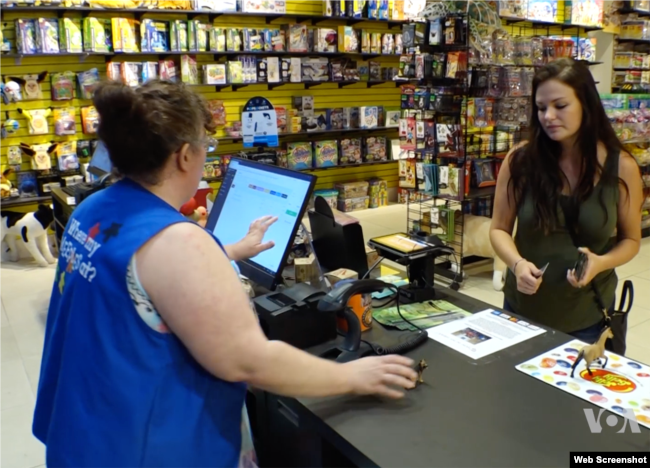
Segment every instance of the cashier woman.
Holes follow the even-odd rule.
[[[254,466],[255,460],[244,403],[247,384],[285,396],[319,397],[343,394],[373,394],[400,399],[404,389],[413,388],[416,376],[409,359],[399,356],[369,357],[345,365],[323,360],[279,342],[268,341],[259,326],[231,261],[251,257],[272,246],[260,244],[271,219],[254,222],[247,236],[237,244],[224,247],[207,232],[179,214],[179,208],[193,196],[201,178],[211,133],[216,127],[203,99],[184,85],[152,80],[135,90],[117,83],[102,83],[95,92],[94,104],[100,115],[99,133],[122,180],[90,197],[76,208],[64,234],[47,320],[42,366],[33,425],[34,435],[46,445],[48,467],[219,467]]]

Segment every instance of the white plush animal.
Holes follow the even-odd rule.
[[[14,262],[18,260],[18,251],[16,243],[16,239],[20,237],[24,243],[27,249],[39,266],[45,267],[56,262],[50,250],[47,235],[47,229],[53,221],[53,210],[48,206],[39,204],[37,212],[21,213],[10,211],[0,211],[2,222],[0,226],[0,241],[5,240],[9,248],[10,260]]]

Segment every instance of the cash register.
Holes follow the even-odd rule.
[[[239,272],[262,290],[253,301],[262,329],[269,339],[283,341],[302,349],[320,347],[319,355],[345,362],[370,354],[392,351],[405,351],[425,341],[427,334],[407,332],[386,342],[369,344],[362,341],[358,318],[347,309],[347,302],[352,295],[381,290],[391,286],[376,280],[361,280],[331,291],[326,288],[303,283],[284,288],[282,273],[314,188],[316,176],[244,159],[233,158],[226,171],[206,224],[206,229],[214,234],[223,245],[236,243],[246,235],[252,221],[267,215],[277,216],[278,220],[268,228],[264,241],[273,240],[276,246],[252,258],[238,262]],[[337,317],[347,322],[347,332],[337,331]]]
[[[96,146],[92,157],[87,169],[88,177],[92,182],[87,183],[85,182],[69,186],[63,187],[62,191],[70,197],[74,197],[76,206],[85,199],[94,193],[104,188],[109,185],[112,179],[112,165],[108,151],[104,143],[100,139]]]

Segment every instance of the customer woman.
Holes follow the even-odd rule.
[[[586,66],[569,59],[560,59],[538,70],[533,80],[530,140],[513,149],[504,162],[498,178],[490,236],[496,252],[509,267],[504,290],[505,309],[588,342],[594,342],[604,328],[604,316],[597,304],[591,281],[596,284],[606,307],[613,306],[617,285],[616,268],[630,261],[639,252],[641,233],[642,181],[637,163],[622,147],[606,115],[591,74]],[[588,258],[584,277],[576,278],[574,266],[579,254],[565,222],[565,209],[569,223],[574,218],[581,250]],[[618,352],[625,352],[623,337],[619,336]],[[513,240],[514,221],[517,220],[516,235]],[[548,267],[543,274],[541,270],[547,263]]]
[[[201,178],[214,121],[203,100],[183,85],[151,80],[136,90],[117,83],[102,83],[95,92],[94,103],[101,117],[97,136],[105,143],[120,181],[85,200],[76,208],[64,234],[48,316],[33,432],[46,445],[48,467],[227,467],[254,463],[244,410],[246,383],[280,395],[316,397],[348,393],[382,395],[399,399],[403,389],[413,387],[416,376],[409,359],[398,356],[374,357],[343,364],[322,360],[283,343],[266,340],[230,261],[253,256],[273,245],[261,243],[271,218],[254,222],[249,235],[237,245],[222,247],[209,233],[180,214],[178,209],[194,195]]]

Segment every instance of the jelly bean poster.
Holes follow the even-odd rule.
[[[601,363],[595,362],[590,365],[591,375],[587,369],[584,359],[578,361],[572,376],[572,366],[578,359],[580,351],[587,344],[576,339],[516,366],[517,370],[536,378],[561,390],[588,401],[620,416],[633,412],[639,425],[650,428],[650,366],[646,365],[616,354],[605,352],[607,359],[601,358]]]

